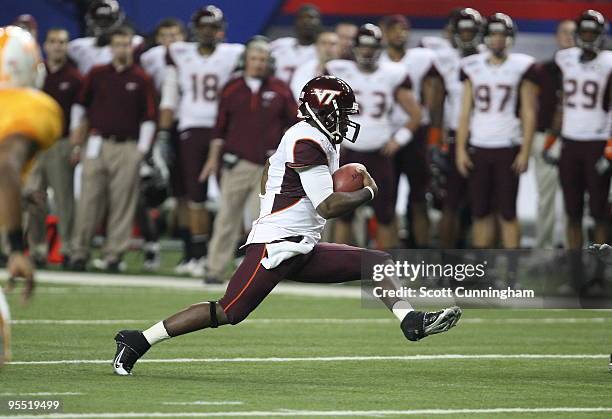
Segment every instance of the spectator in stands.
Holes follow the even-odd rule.
[[[76,68],[69,62],[67,52],[69,34],[64,28],[52,28],[47,33],[43,48],[47,58],[45,63],[47,74],[43,90],[57,101],[63,110],[64,120],[64,135],[48,150],[40,154],[35,165],[28,178],[24,192],[27,199],[26,205],[28,216],[28,235],[30,252],[37,265],[44,265],[47,258],[47,249],[45,220],[47,211],[46,204],[46,191],[49,186],[52,190],[56,212],[59,217],[58,228],[62,243],[61,252],[64,256],[64,264],[68,263],[74,218],[74,204],[73,185],[74,167],[70,161],[73,149],[68,139],[71,107],[75,102],[82,83],[82,77]]]
[[[72,265],[75,270],[84,270],[89,256],[89,246],[97,226],[104,216],[104,209],[108,211],[106,244],[103,263],[97,266],[112,272],[119,271],[123,254],[128,250],[138,196],[139,178],[138,174],[141,161],[148,152],[155,132],[155,93],[152,80],[133,61],[132,32],[121,27],[111,32],[110,41],[112,60],[110,64],[94,67],[87,76],[79,95],[78,102],[73,108],[73,128],[70,139],[76,144],[82,144],[88,135],[88,140],[82,163],[83,167],[81,195],[77,202],[77,206]]]
[[[247,44],[244,61],[245,66],[243,75],[228,82],[222,91],[216,125],[213,134],[213,139],[207,161],[202,170],[200,181],[204,181],[209,175],[217,171],[220,161],[223,165],[220,186],[220,204],[218,213],[214,223],[213,234],[210,244],[205,283],[218,283],[232,258],[242,228],[245,208],[250,209],[250,214],[253,219],[258,216],[262,173],[268,158],[276,149],[284,131],[297,121],[297,107],[288,85],[272,75],[270,45],[264,37],[256,37]]]
[[[535,163],[535,171],[538,193],[538,199],[536,231],[536,248],[554,248],[555,200],[556,194],[559,189],[559,174],[556,165],[547,164],[546,160],[552,162],[551,154],[544,155],[543,151],[545,146],[547,132],[551,130],[553,122],[553,117],[561,92],[557,89],[561,84],[561,77],[553,58],[538,64],[539,84],[537,131],[534,137],[532,153]],[[562,20],[557,27],[556,36],[557,44],[561,50],[575,46],[574,37],[576,26],[574,20]]]
[[[335,27],[335,31],[338,36],[339,40],[340,48],[340,57],[338,58],[351,60],[354,59],[353,52],[354,40],[357,34],[358,26],[353,23],[349,22],[339,22]]]
[[[325,65],[331,60],[339,58],[340,49],[339,48],[339,39],[337,33],[330,31],[322,31],[318,36],[315,45],[316,46],[317,58],[309,61],[299,67],[294,74],[291,84],[291,89],[297,102],[300,93],[305,84],[312,79],[323,74]]]

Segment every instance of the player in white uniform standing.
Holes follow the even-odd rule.
[[[377,246],[384,249],[391,248],[398,243],[395,225],[395,182],[394,157],[401,147],[411,140],[421,121],[420,108],[411,91],[412,85],[405,68],[399,64],[388,62],[381,62],[380,57],[382,49],[382,34],[378,25],[366,24],[359,28],[355,43],[354,54],[357,61],[341,60],[330,61],[326,68],[329,73],[347,81],[354,89],[361,111],[355,118],[362,126],[361,139],[359,143],[345,143],[341,159],[343,164],[354,162],[363,164],[368,168],[381,186],[381,194],[372,202],[377,220]],[[342,243],[352,243],[351,219],[352,213],[335,222],[335,241]],[[405,125],[394,128],[391,119],[391,112],[396,101],[411,117]]]
[[[515,27],[510,17],[500,12],[490,16],[485,25],[484,38],[488,51],[461,59],[461,68],[464,84],[463,101],[457,134],[456,151],[456,162],[459,172],[469,179],[470,204],[474,220],[473,227],[473,246],[477,248],[492,248],[495,243],[495,224],[498,217],[501,227],[501,242],[505,249],[517,249],[520,244],[520,231],[516,213],[519,176],[527,170],[531,144],[535,130],[536,108],[535,103],[537,75],[534,69],[534,58],[528,55],[509,52],[515,36]]]
[[[145,71],[153,78],[157,90],[161,95],[161,91],[167,66],[167,50],[170,45],[176,42],[184,42],[186,38],[186,29],[181,21],[173,18],[162,19],[157,26],[155,32],[155,43],[157,44],[141,54],[139,58],[140,64]]]
[[[296,15],[295,26],[295,31],[296,37],[284,37],[274,40],[271,44],[272,57],[275,59],[275,76],[290,85],[295,71],[303,64],[317,58],[317,54],[315,43],[318,34],[321,30],[321,19],[319,10],[315,7],[311,5],[304,5],[298,11]]]
[[[594,242],[603,243],[609,240],[607,228],[610,221],[610,205],[608,201],[612,161],[612,51],[603,50],[607,31],[607,23],[601,13],[593,10],[587,10],[578,18],[575,33],[576,47],[558,51],[555,56],[555,61],[562,74],[563,90],[562,122],[560,133],[563,140],[559,165],[559,169],[567,219],[567,240],[569,249],[581,249],[583,245],[582,224],[585,191],[589,196],[590,215],[595,219]]]
[[[381,56],[381,62],[395,62],[403,66],[407,72],[412,83],[412,90],[417,101],[421,105],[422,115],[419,128],[414,134],[413,138],[399,150],[395,157],[396,175],[396,184],[399,184],[399,178],[402,173],[406,175],[410,186],[408,201],[409,226],[411,247],[426,248],[430,246],[429,218],[427,212],[426,192],[428,188],[430,179],[430,171],[428,166],[427,145],[428,141],[427,134],[432,122],[431,116],[435,112],[434,119],[437,130],[429,130],[437,134],[435,141],[439,141],[443,95],[442,82],[435,63],[436,56],[434,52],[426,48],[419,47],[407,49],[410,25],[408,20],[403,15],[392,15],[383,19],[383,32],[387,47]],[[410,117],[399,103],[392,107],[391,116],[392,127],[394,131],[405,125]]]
[[[442,216],[439,223],[440,247],[450,249],[456,248],[460,233],[460,214],[468,204],[467,194],[468,192],[467,179],[459,173],[455,164],[455,139],[459,121],[463,92],[463,83],[460,77],[460,69],[461,59],[478,53],[482,38],[483,20],[479,12],[471,8],[463,8],[452,14],[452,19],[449,23],[449,29],[451,36],[452,48],[445,48],[435,50],[437,56],[436,63],[438,70],[444,81],[445,100],[443,121],[445,132],[445,141],[444,148],[448,147],[448,154],[444,157],[448,163],[445,169],[446,175],[446,191],[442,204]]]
[[[294,74],[290,86],[296,100],[297,101],[303,87],[307,82],[316,77],[324,74],[325,66],[329,61],[340,58],[340,45],[338,35],[332,31],[323,31],[318,34],[315,45],[317,54],[316,58],[306,62],[298,67]]]
[[[261,182],[261,215],[254,223],[246,245],[246,256],[230,281],[224,296],[218,301],[202,302],[193,305],[142,332],[138,330],[122,330],[115,337],[117,348],[113,365],[116,374],[129,375],[136,361],[146,353],[152,345],[167,339],[206,328],[240,323],[263,301],[279,282],[285,279],[310,283],[332,283],[360,280],[362,263],[391,263],[390,255],[384,252],[330,243],[319,243],[321,233],[327,219],[338,217],[373,199],[378,192],[378,187],[367,171],[362,170],[365,187],[354,192],[334,192],[332,174],[339,166],[339,144],[344,141],[355,142],[359,131],[359,125],[348,118],[359,111],[352,89],[347,83],[333,76],[320,76],[307,83],[300,97],[300,113],[305,118],[286,131],[277,150],[268,161]],[[401,322],[401,329],[408,340],[415,341],[430,335],[447,331],[455,325],[461,316],[461,309],[454,307],[435,312],[415,312],[408,301],[397,298],[380,298]],[[391,276],[383,279],[380,283],[385,289],[398,290],[395,278]]]
[[[161,91],[166,72],[167,63],[167,49],[173,42],[183,42],[186,37],[186,30],[182,22],[174,18],[168,18],[160,21],[155,30],[155,41],[156,45],[141,54],[139,60],[141,67],[150,75],[154,82],[158,99],[161,95]],[[141,168],[141,194],[146,196],[144,189],[152,183],[153,173],[159,173],[159,189],[163,191],[170,181],[172,194],[178,199],[177,214],[178,212],[179,229],[187,227],[186,215],[187,207],[183,194],[179,193],[182,189],[176,186],[179,180],[177,174],[176,166],[168,168],[165,161],[161,158],[158,147],[154,147],[154,159],[147,159]],[[143,268],[147,271],[154,271],[158,269],[161,263],[159,237],[156,225],[150,214],[149,200],[140,198],[136,213],[136,221],[145,242],[143,246],[144,257]],[[158,131],[158,136],[165,136],[165,145],[169,141],[174,147],[174,154],[176,154],[176,129],[169,131]],[[179,232],[182,239],[185,235],[184,230]],[[153,201],[164,200],[163,196]]]
[[[205,258],[210,227],[209,215],[205,205],[207,198],[207,182],[200,182],[198,179],[207,158],[210,144],[214,139],[210,137],[216,121],[219,99],[219,93],[234,71],[240,56],[244,50],[244,46],[240,44],[218,43],[218,33],[224,29],[224,19],[222,11],[214,6],[205,6],[194,13],[191,20],[198,42],[176,42],[168,47],[168,63],[160,107],[160,127],[164,130],[170,130],[176,111],[178,115],[179,144],[178,163],[188,204],[189,224],[191,236],[191,259],[188,263],[188,271],[194,276],[200,277],[204,275]],[[167,150],[164,158],[172,165],[170,148],[162,143],[168,139],[158,136],[158,149]]]
[[[109,35],[112,31],[125,23],[125,16],[117,0],[93,0],[89,6],[86,17],[87,28],[89,36],[75,39],[69,42],[68,49],[68,55],[76,64],[80,73],[86,75],[93,66],[111,63],[112,55],[109,43]],[[132,39],[132,45],[136,49],[142,45],[144,39],[140,36],[134,35]]]

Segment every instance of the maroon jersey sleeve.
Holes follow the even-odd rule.
[[[540,78],[538,72],[538,67],[536,63],[535,63],[531,65],[530,65],[523,75],[522,80],[528,80],[538,85],[540,81]]]
[[[287,165],[292,168],[297,168],[320,165],[327,165],[328,163],[327,158],[323,150],[319,144],[313,140],[309,139],[301,139],[295,142],[293,153],[293,163],[288,163]]]
[[[87,108],[91,103],[93,98],[93,84],[96,72],[90,71],[83,79],[79,92],[76,98],[76,103],[77,103]]]
[[[284,129],[287,129],[291,126],[298,122],[299,118],[297,116],[297,104],[289,87],[285,85],[281,90],[281,93],[285,101],[285,106],[283,107],[284,113],[283,117],[284,121]]]
[[[142,71],[143,85],[144,104],[142,115],[142,121],[155,121],[157,116],[156,107],[156,93],[154,85],[152,79]]]
[[[212,138],[218,138],[225,139],[226,136],[229,118],[229,96],[224,94],[221,97],[219,104],[217,117],[215,126],[213,130]]]

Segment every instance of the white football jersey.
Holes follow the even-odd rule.
[[[608,140],[612,132],[612,113],[606,100],[610,101],[609,94],[610,84],[612,80],[612,51],[601,51],[596,58],[588,62],[580,62],[581,48],[575,47],[558,51],[555,56],[555,61],[562,73],[564,98],[563,103],[563,117],[561,133],[563,137],[575,140]]]
[[[365,151],[373,151],[379,149],[392,138],[394,132],[391,117],[391,112],[396,101],[395,96],[396,90],[400,87],[411,88],[410,80],[405,68],[401,64],[388,62],[380,62],[376,70],[370,74],[360,70],[355,61],[343,60],[332,60],[325,66],[330,75],[336,76],[347,82],[354,91],[359,107],[359,114],[351,116],[351,120],[361,124],[359,136],[355,143],[344,142],[343,146],[352,150]]]
[[[160,92],[164,79],[167,65],[166,62],[167,51],[166,47],[162,45],[158,45],[141,54],[140,59],[140,64],[147,74],[153,79],[156,89]]]
[[[296,101],[299,101],[299,97],[302,90],[305,84],[312,79],[318,76],[323,75],[323,71],[320,70],[320,64],[318,59],[313,59],[301,65],[295,72],[291,82],[290,87]]]
[[[456,131],[458,126],[462,102],[463,88],[463,83],[461,80],[461,58],[459,50],[452,48],[441,49],[436,51],[436,67],[444,82],[445,93],[446,93],[444,105],[444,127]]]
[[[489,51],[461,59],[462,79],[469,78],[472,84],[472,93],[474,101],[470,125],[470,145],[486,148],[495,148],[508,147],[522,143],[521,124],[517,112],[520,86],[524,78],[535,80],[533,73],[534,58],[524,54],[510,53],[505,61],[500,65],[493,65],[488,62],[491,55]]]
[[[296,38],[290,37],[282,37],[271,42],[271,54],[275,61],[275,76],[290,85],[294,74],[301,65],[307,62],[317,58],[316,49],[314,44],[303,46],[299,44]]]
[[[442,37],[436,36],[423,36],[420,41],[420,46],[431,50],[436,52],[447,49],[454,49],[451,43],[448,39]]]
[[[276,240],[293,236],[303,236],[311,238],[317,243],[320,239],[326,220],[318,214],[313,204],[303,189],[298,172],[291,167],[307,166],[313,164],[322,164],[326,163],[331,173],[335,172],[339,166],[339,147],[333,144],[317,129],[303,120],[293,126],[285,132],[276,151],[269,159],[268,175],[265,187],[265,194],[260,196],[260,214],[258,219],[254,221],[246,243],[269,243]],[[296,145],[301,139],[307,146],[305,152],[300,151],[305,144]],[[315,160],[308,156],[314,155]]]
[[[215,125],[218,110],[219,94],[223,87],[230,78],[235,69],[238,60],[244,49],[244,45],[224,43],[218,44],[211,55],[203,56],[198,50],[198,43],[192,42],[177,42],[170,45],[168,49],[169,64],[174,65],[177,70],[179,89],[181,93],[178,112],[179,125],[177,129],[182,130],[199,127],[211,127]]]
[[[75,39],[69,42],[68,47],[68,55],[76,64],[80,73],[85,75],[89,72],[91,68],[97,65],[102,65],[109,64],[112,60],[112,53],[109,45],[101,47],[97,46],[95,37],[85,37]],[[143,43],[144,39],[138,35],[134,35],[132,39],[132,44],[135,48],[139,46]]]
[[[417,102],[423,104],[422,92],[423,82],[427,74],[436,68],[435,60],[436,56],[432,50],[421,47],[408,49],[402,58],[398,63],[404,66],[412,84],[412,91]],[[392,110],[391,119],[394,131],[405,125],[409,120],[409,116],[400,105],[396,103]],[[422,108],[422,115],[421,124],[425,125],[429,124],[430,120],[428,109]],[[393,62],[385,50],[381,55],[381,62]]]

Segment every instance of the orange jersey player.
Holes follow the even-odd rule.
[[[31,261],[23,254],[24,248],[21,214],[21,178],[37,151],[48,148],[58,139],[62,132],[63,119],[61,108],[51,97],[35,88],[42,86],[45,74],[39,47],[34,39],[27,31],[15,26],[0,28],[0,110],[0,190],[0,230],[8,232],[10,250],[8,270],[11,277],[23,277],[26,281],[24,292],[24,300],[28,299],[33,289],[33,267]],[[4,296],[0,294],[0,365],[9,355],[9,312]]]

